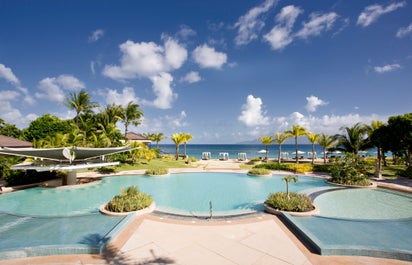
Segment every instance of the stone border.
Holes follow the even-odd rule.
[[[375,181],[371,181],[371,184],[368,186],[351,185],[343,184],[334,183],[328,180],[327,179],[327,183],[331,184],[332,185],[343,187],[352,188],[377,188],[377,183]]]
[[[287,213],[292,216],[303,217],[308,216],[319,215],[320,211],[319,207],[318,207],[314,204],[312,205],[316,208],[312,210],[305,212],[294,212],[284,211],[278,210],[270,206],[265,202],[264,205],[264,211],[268,213],[276,215],[280,215],[284,213]]]
[[[137,216],[143,215],[148,213],[152,213],[155,210],[156,206],[155,202],[153,201],[151,205],[148,207],[137,211],[127,212],[112,212],[105,209],[105,208],[107,204],[102,205],[99,207],[99,211],[103,214],[110,216],[126,216],[133,213]]]
[[[255,174],[247,173],[248,176],[259,177],[271,177],[272,175],[272,173],[267,174],[263,175]]]

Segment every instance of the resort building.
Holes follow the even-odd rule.
[[[150,145],[151,144],[151,140],[147,139],[146,137],[141,134],[136,133],[132,132],[127,132],[126,134],[126,138],[132,143],[136,142],[143,143],[146,145]]]
[[[6,147],[13,148],[21,148],[32,147],[32,143],[30,142],[24,141],[11,137],[3,135],[0,135],[0,148]]]

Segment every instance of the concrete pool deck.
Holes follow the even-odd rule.
[[[69,255],[47,256],[8,260],[0,260],[0,264],[131,264],[268,264],[299,264],[303,265],[316,264],[411,264],[411,262],[389,259],[355,256],[321,256],[312,252],[287,228],[277,216],[261,213],[246,217],[213,221],[168,218],[154,214],[150,214],[135,218],[118,236],[111,241],[103,255]],[[198,168],[184,170],[180,169],[171,170],[171,172],[217,170],[216,163],[220,163],[220,170],[240,172],[239,162],[230,161],[215,161],[212,167],[202,165]]]

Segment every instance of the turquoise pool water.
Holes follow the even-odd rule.
[[[184,215],[209,216],[211,201],[214,216],[220,215],[249,213],[261,210],[263,202],[271,192],[285,191],[285,184],[280,175],[276,175],[269,177],[258,177],[237,173],[180,173],[167,176],[153,177],[142,175],[109,177],[103,178],[101,182],[82,186],[57,188],[33,188],[0,196],[0,212],[10,213],[28,216],[71,216],[97,212],[98,207],[107,202],[123,188],[133,185],[137,185],[141,191],[148,193],[155,199],[157,211],[171,212]],[[315,189],[331,187],[323,179],[304,176],[298,176],[298,182],[290,185],[290,191],[307,192]]]

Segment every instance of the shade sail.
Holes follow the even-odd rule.
[[[128,145],[124,147],[106,148],[90,148],[76,147],[54,148],[5,148],[0,148],[0,154],[28,157],[32,157],[58,161],[67,161],[71,160],[67,157],[67,149],[73,154],[73,161],[78,160],[86,160],[108,155],[127,151],[132,150]]]

